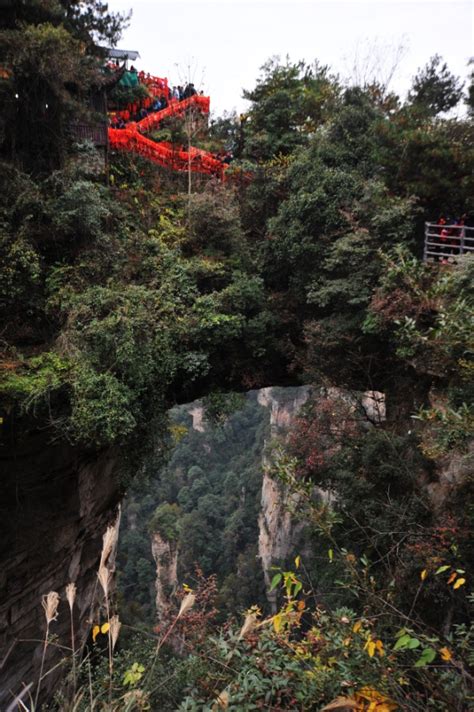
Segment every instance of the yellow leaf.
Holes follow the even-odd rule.
[[[321,712],[338,712],[336,711],[344,712],[349,709],[357,710],[359,707],[357,702],[353,698],[338,697],[330,703],[323,708],[322,708]]]
[[[455,583],[453,586],[454,591],[455,590],[459,588],[463,585],[465,584],[466,580],[465,578],[459,578]]]
[[[375,689],[367,686],[360,689],[355,693],[355,697],[358,702],[363,701],[361,702],[366,702],[380,701],[384,699],[384,696]]]
[[[449,586],[456,578],[457,577],[457,573],[455,572],[453,572],[450,576],[447,582]]]
[[[351,642],[351,638],[350,637],[343,639],[343,645],[347,647],[348,646],[349,646]]]
[[[448,647],[444,647],[439,650],[441,656],[444,661],[450,661],[452,657],[452,654]]]
[[[299,568],[301,561],[301,557],[298,555],[295,559],[295,565],[297,569]]]
[[[106,634],[109,630],[110,626],[108,622],[105,622],[101,627],[100,631],[102,634]]]
[[[97,635],[100,633],[100,627],[97,625],[95,625],[92,630],[92,634],[93,642],[97,641],[96,640]]]
[[[367,651],[369,657],[373,657],[375,652],[376,646],[375,642],[371,640],[369,640],[364,647]]]
[[[282,627],[282,617],[280,614],[276,614],[273,618],[273,623],[274,629],[277,634],[279,633]]]
[[[344,712],[349,709],[352,710],[357,710],[359,707],[358,703],[352,698],[342,697],[338,697],[330,703],[321,709],[321,712]]]
[[[331,547],[328,551],[328,557],[330,562],[334,561],[333,560],[334,553],[332,548]]]
[[[358,704],[357,710],[365,710],[368,712],[372,710],[375,712],[395,712],[398,708],[397,704],[392,700],[373,688],[365,687],[359,690],[355,693],[354,697]],[[367,702],[370,705],[367,707]]]
[[[360,629],[362,625],[362,623],[359,619],[354,625],[352,629],[354,633],[357,633]]]
[[[380,657],[383,657],[384,655],[384,649],[382,641],[378,639],[378,640],[375,641],[375,646],[378,653]]]
[[[420,575],[421,581],[424,581],[426,579],[427,575],[428,574],[427,569],[423,569],[425,570],[422,570]]]

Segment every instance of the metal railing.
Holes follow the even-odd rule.
[[[100,147],[108,145],[108,130],[105,124],[79,122],[75,122],[70,125],[70,130],[73,137],[76,141],[80,141],[89,140],[95,144],[93,145]]]
[[[468,253],[474,253],[474,227],[462,225],[445,225],[427,222],[425,225],[425,231],[424,250],[423,257],[424,261],[444,262],[445,261],[454,261],[454,257]]]

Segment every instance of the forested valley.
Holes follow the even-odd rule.
[[[249,108],[244,114],[209,115],[206,96],[172,94],[164,80],[156,96],[153,80],[107,60],[128,20],[95,0],[3,2],[0,31],[0,461],[2,476],[0,504],[0,710],[39,712],[260,710],[314,712],[467,712],[474,704],[473,535],[474,71],[463,85],[439,55],[428,58],[402,98],[378,81],[347,82],[321,62],[270,58],[245,94]]]

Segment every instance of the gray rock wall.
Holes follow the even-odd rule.
[[[41,597],[53,589],[61,595],[58,619],[51,624],[50,631],[61,645],[70,646],[69,611],[64,592],[68,582],[75,582],[78,590],[75,610],[76,644],[81,645],[85,640],[97,615],[97,603],[101,598],[97,580],[97,568],[102,546],[102,537],[107,525],[115,520],[119,498],[119,487],[114,475],[115,459],[110,451],[93,457],[66,444],[51,443],[46,432],[31,431],[20,439],[11,434],[0,445],[1,492],[0,511],[0,709],[4,710],[22,688],[22,684],[37,683],[45,625]],[[46,695],[67,670],[59,668],[44,679],[42,687]],[[51,669],[63,655],[52,645],[47,652],[45,670]]]

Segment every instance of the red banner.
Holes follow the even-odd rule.
[[[222,179],[227,165],[208,152],[192,147],[189,152],[181,149],[167,142],[155,142],[147,138],[142,134],[158,127],[163,120],[172,116],[182,116],[190,107],[195,106],[203,114],[209,113],[210,99],[201,95],[196,94],[182,101],[170,100],[169,105],[163,110],[154,112],[137,122],[130,122],[122,129],[109,127],[109,144],[114,149],[130,151],[158,164],[176,171],[187,171],[190,167],[192,171],[216,176]],[[130,114],[129,110],[121,112],[115,112],[115,116],[119,116],[125,121],[129,121]],[[157,78],[152,78],[154,82]]]

